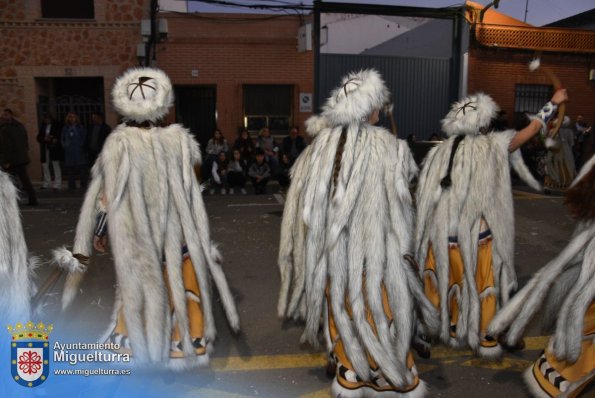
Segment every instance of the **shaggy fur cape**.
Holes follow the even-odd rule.
[[[212,277],[218,289],[231,327],[236,331],[240,326],[234,302],[219,262],[219,255],[209,237],[208,220],[193,166],[201,161],[198,145],[186,129],[179,125],[172,125],[168,127],[144,129],[120,125],[110,135],[93,169],[93,179],[85,198],[77,227],[73,251],[87,256],[91,253],[96,214],[101,194],[106,197],[107,205],[109,239],[114,258],[119,289],[114,310],[114,323],[119,309],[122,307],[134,355],[141,362],[168,362],[170,350],[170,334],[172,322],[177,320],[187,360],[195,357],[187,325],[186,298],[181,274],[182,246],[186,243],[201,290],[201,303],[204,313],[206,341],[213,341],[216,335],[209,279]],[[75,296],[82,276],[81,267],[76,265],[68,277],[63,298],[63,307],[67,306]],[[165,259],[172,296],[173,315],[170,315],[167,292],[163,275],[163,259]],[[70,264],[76,264],[75,258],[70,257]]]
[[[516,343],[521,337],[529,322],[545,302],[547,310],[545,323],[555,325],[555,332],[550,341],[550,349],[558,360],[574,363],[580,355],[583,336],[584,315],[595,298],[595,220],[581,221],[577,226],[570,242],[559,254],[535,274],[523,289],[519,291],[491,322],[489,329],[492,333],[501,333],[507,330],[506,338],[509,343]],[[575,183],[585,176],[595,165],[595,156],[583,168]]]
[[[443,121],[443,126],[450,136],[447,140],[432,149],[425,160],[420,177],[417,192],[418,207],[416,233],[416,258],[422,268],[425,264],[430,244],[436,259],[436,274],[441,306],[440,311],[441,324],[440,337],[443,342],[456,346],[467,345],[481,354],[486,354],[479,348],[480,298],[475,282],[480,222],[482,217],[487,221],[493,237],[493,263],[496,289],[484,291],[484,295],[495,295],[500,305],[507,303],[510,293],[518,286],[514,264],[514,220],[509,163],[530,186],[539,190],[540,186],[525,166],[518,150],[510,154],[508,150],[509,144],[516,132],[512,130],[479,135],[477,131],[462,128],[461,133],[466,134],[455,155],[451,175],[452,185],[448,188],[442,188],[441,183],[447,172],[451,152],[455,138],[454,130],[456,123]],[[457,236],[465,271],[465,282],[459,296],[460,317],[457,326],[457,341],[452,340],[449,333],[448,293],[449,273],[448,236]],[[489,116],[479,115],[478,119],[490,120]]]
[[[402,140],[397,140],[384,129],[360,122],[346,125],[346,138],[336,188],[331,181],[342,126],[330,127],[338,121],[316,115],[307,121],[307,132],[315,138],[300,156],[292,170],[292,183],[288,192],[282,223],[279,259],[281,282],[278,315],[284,318],[305,319],[305,328],[302,339],[316,346],[326,305],[325,289],[329,289],[333,315],[347,354],[358,376],[365,381],[371,377],[366,353],[378,364],[383,375],[395,385],[400,386],[411,382],[412,376],[405,365],[418,313],[431,331],[437,327],[437,315],[425,296],[418,276],[403,256],[411,252],[414,215],[408,183],[418,171],[407,145]],[[389,325],[382,305],[382,289],[384,285],[394,320]],[[378,329],[376,334],[366,319],[368,308]],[[351,306],[353,317],[351,321],[345,305]],[[336,112],[334,118],[343,121]]]
[[[28,271],[34,267],[28,263],[27,254],[27,248],[23,232],[17,198],[17,191],[8,174],[0,171],[0,293],[0,318],[6,324],[20,321],[24,323],[30,321],[30,299],[33,288]]]

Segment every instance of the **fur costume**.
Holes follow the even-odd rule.
[[[525,329],[542,306],[546,308],[545,325],[555,325],[555,330],[545,351],[525,373],[525,380],[532,394],[537,397],[575,397],[591,381],[595,379],[595,283],[595,220],[591,218],[579,222],[569,243],[557,257],[553,259],[536,273],[533,277],[510,301],[493,320],[489,328],[490,332],[496,334],[506,332],[506,339],[510,344],[520,340]],[[589,173],[595,172],[595,156],[583,168],[571,186],[574,186]],[[585,207],[593,204],[585,202]]]
[[[570,118],[565,116],[562,126],[554,140],[554,144],[547,153],[545,161],[545,174],[544,189],[564,190],[571,184],[575,177],[576,172],[573,152],[574,140],[574,132],[570,126]]]
[[[63,307],[67,306],[75,296],[85,267],[76,260],[90,256],[97,211],[106,203],[108,235],[115,263],[118,287],[112,323],[119,326],[124,320],[127,334],[125,347],[129,346],[138,362],[167,363],[174,367],[184,367],[206,362],[209,355],[194,358],[195,342],[190,339],[188,313],[189,307],[193,302],[199,305],[204,317],[204,338],[207,344],[215,339],[216,333],[212,310],[211,277],[216,284],[231,328],[238,331],[239,321],[234,302],[221,267],[219,253],[209,237],[208,219],[193,166],[201,161],[198,145],[186,128],[176,124],[159,128],[153,123],[163,116],[173,101],[172,87],[168,77],[161,71],[149,68],[137,68],[126,71],[117,81],[112,93],[115,108],[124,118],[125,123],[118,126],[109,136],[93,168],[93,178],[85,197],[76,231],[73,253],[63,250],[57,251],[56,258],[71,271],[68,276],[63,297]],[[188,270],[200,288],[200,298],[187,290],[185,275]],[[170,348],[183,351],[182,360],[170,360]],[[172,333],[179,333],[179,341],[173,348]],[[172,331],[176,323],[178,330]]]
[[[382,108],[388,97],[388,92],[379,74],[373,69],[347,75],[327,101],[320,116],[312,116],[306,123],[308,132],[314,139],[297,160],[292,170],[292,183],[289,188],[282,221],[279,260],[281,284],[278,312],[279,317],[306,320],[302,340],[317,346],[321,327],[327,338],[328,351],[335,357],[338,344],[344,348],[333,384],[333,395],[346,397],[377,396],[419,397],[425,395],[425,385],[418,378],[409,350],[418,314],[429,330],[437,328],[437,314],[424,296],[420,281],[413,268],[403,257],[412,251],[413,208],[408,184],[418,171],[407,145],[384,129],[366,122],[373,111]],[[383,379],[384,387],[373,383]],[[353,388],[344,386],[352,381]]]
[[[6,324],[17,322],[26,322],[30,320],[30,299],[33,292],[33,287],[30,274],[33,270],[33,265],[27,257],[27,248],[23,232],[17,198],[17,191],[9,175],[0,170],[0,289],[0,318]]]
[[[497,132],[489,131],[490,122],[497,114],[498,106],[488,95],[478,93],[453,104],[450,111],[442,122],[443,131],[450,137],[430,151],[424,162],[417,189],[416,260],[424,268],[423,275],[426,292],[440,312],[440,340],[454,347],[468,346],[482,356],[497,357],[501,351],[497,342],[485,335],[486,321],[482,319],[482,303],[490,302],[491,312],[507,302],[510,294],[518,286],[514,265],[514,235],[513,202],[510,177],[510,164],[521,178],[536,190],[541,188],[523,162],[519,150],[509,154],[509,145],[516,132],[512,130]],[[488,268],[479,271],[478,260]],[[490,281],[480,280],[480,271]],[[459,278],[459,283],[452,284],[453,279]]]

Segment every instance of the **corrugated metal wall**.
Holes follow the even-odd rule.
[[[399,138],[405,139],[411,133],[415,134],[418,140],[423,140],[428,138],[434,133],[440,132],[440,121],[445,115],[449,107],[449,59],[411,58],[383,56],[329,54],[320,54],[320,77],[319,104],[323,105],[331,90],[335,88],[346,73],[366,68],[375,68],[380,72],[393,96],[395,104],[394,115],[397,126]],[[381,124],[390,129],[388,121],[381,119]]]

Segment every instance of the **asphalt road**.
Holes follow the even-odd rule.
[[[261,195],[205,196],[210,222],[212,238],[219,243],[224,257],[224,268],[236,299],[241,318],[242,332],[234,337],[226,324],[220,306],[215,306],[218,335],[210,368],[179,373],[136,371],[133,376],[103,376],[89,377],[89,387],[82,396],[130,396],[130,391],[141,391],[146,396],[191,397],[328,397],[330,384],[324,370],[324,356],[317,351],[299,344],[301,326],[282,322],[276,316],[276,304],[279,280],[276,262],[283,202],[282,195]],[[528,348],[524,352],[506,356],[502,362],[489,362],[476,359],[468,352],[453,351],[439,346],[434,348],[430,360],[415,358],[422,378],[431,386],[431,397],[526,397],[520,374],[539,353],[547,340],[542,336],[538,319],[529,330]],[[516,235],[515,257],[520,283],[524,284],[532,273],[554,256],[567,242],[574,224],[562,204],[562,198],[515,191]],[[63,315],[58,312],[60,285],[49,295],[42,310],[44,317],[52,319],[57,330],[53,339],[72,339],[74,335],[77,341],[94,341],[107,327],[113,303],[115,278],[110,253],[94,257],[74,306]],[[43,280],[51,270],[49,263],[51,249],[64,244],[71,245],[82,198],[81,193],[41,192],[39,208],[22,207],[22,216],[29,251],[46,261],[38,270],[37,282]],[[54,388],[48,379],[45,396],[53,396]],[[55,381],[65,385],[64,377],[54,376]]]

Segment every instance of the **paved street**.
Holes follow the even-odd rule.
[[[103,392],[119,396],[134,388],[141,388],[149,397],[154,392],[157,396],[182,397],[329,397],[330,380],[325,376],[323,355],[298,344],[302,327],[279,321],[276,316],[276,304],[279,281],[276,261],[283,202],[282,195],[210,196],[205,197],[213,239],[219,243],[224,257],[224,267],[241,315],[242,333],[233,337],[225,322],[221,309],[216,305],[216,315],[219,338],[216,344],[211,368],[181,373],[144,373],[140,371],[131,376],[96,376],[89,381],[101,379]],[[506,356],[502,362],[491,363],[473,358],[469,352],[458,352],[439,346],[434,349],[430,360],[416,359],[422,378],[432,387],[432,397],[525,397],[520,374],[539,353],[548,339],[541,337],[539,322],[535,322],[530,331],[526,352]],[[515,196],[517,237],[516,258],[520,282],[524,284],[533,272],[556,254],[566,244],[574,224],[562,206],[563,198],[516,191]],[[61,316],[57,313],[60,286],[51,294],[42,313],[54,321],[56,330],[54,340],[76,337],[76,341],[94,341],[104,330],[110,318],[115,280],[110,254],[94,256],[74,307]],[[41,205],[36,208],[22,207],[25,234],[30,251],[48,262],[51,249],[64,244],[71,245],[82,196],[51,192],[40,194]],[[44,279],[51,269],[47,262],[38,269],[38,281]],[[46,383],[49,392],[53,383],[65,383],[64,377],[54,377]],[[98,392],[90,387],[84,396],[95,396]]]

